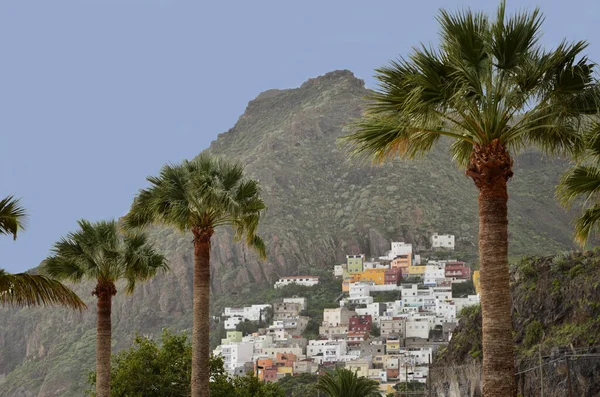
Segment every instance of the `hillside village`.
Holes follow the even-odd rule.
[[[223,356],[226,370],[233,375],[242,375],[252,370],[262,381],[275,382],[284,377],[307,373],[316,374],[322,369],[341,365],[380,383],[380,391],[385,394],[393,392],[396,384],[406,382],[426,383],[433,354],[448,343],[457,324],[457,316],[463,307],[479,303],[479,272],[458,259],[428,259],[413,251],[413,245],[402,242],[391,242],[391,249],[386,255],[368,260],[364,254],[347,255],[345,263],[333,266],[333,276],[341,282],[341,290],[336,300],[340,307],[323,309],[316,340],[302,337],[311,319],[305,315],[307,308],[307,297],[294,296],[241,308],[224,308],[222,315],[226,336],[213,354]],[[433,234],[430,239],[431,253],[453,254],[455,246],[454,236]],[[319,284],[319,277],[301,275],[280,278],[273,286],[277,289],[293,284],[312,288]],[[250,322],[270,325],[255,332],[245,334],[239,324]],[[471,281],[475,292],[465,294]],[[390,300],[382,301],[373,296],[381,294]],[[456,288],[460,284],[467,288]]]

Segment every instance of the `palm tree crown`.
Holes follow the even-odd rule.
[[[157,271],[168,269],[164,256],[158,253],[147,243],[147,237],[143,234],[128,234],[123,237],[119,235],[117,224],[114,220],[110,221],[102,221],[94,223],[82,219],[78,223],[80,230],[70,233],[55,244],[52,250],[53,255],[46,259],[43,269],[49,276],[60,279],[66,279],[77,282],[86,279],[98,281],[98,288],[109,288],[112,296],[117,292],[113,283],[122,278],[127,281],[126,292],[131,294],[135,287],[136,281],[145,281],[155,275]],[[96,295],[103,291],[95,290]]]
[[[595,113],[598,108],[598,88],[593,75],[593,64],[580,54],[587,46],[587,42],[563,43],[551,51],[543,50],[539,44],[543,17],[538,9],[531,13],[523,12],[507,17],[503,1],[494,21],[484,14],[467,10],[454,14],[442,10],[438,18],[441,28],[439,49],[422,46],[415,49],[407,59],[403,58],[377,70],[380,89],[372,94],[364,118],[356,123],[357,131],[346,138],[356,145],[356,151],[371,154],[381,160],[390,155],[399,154],[411,157],[427,152],[440,137],[447,136],[454,140],[451,149],[456,160],[466,166],[474,149],[494,142],[517,151],[532,143],[549,152],[576,151],[581,149],[580,130],[587,125],[585,115]]]
[[[333,374],[328,372],[318,378],[318,382],[316,386],[317,390],[324,392],[330,397],[365,397],[379,395],[379,386],[378,382],[362,377],[358,377],[356,373],[347,368],[335,369]]]
[[[597,233],[600,220],[600,122],[596,121],[595,128],[591,129],[585,136],[586,150],[584,154],[580,159],[580,163],[568,170],[562,178],[558,188],[558,195],[561,202],[565,207],[570,207],[576,199],[581,198],[585,199],[585,208],[575,221],[575,238],[583,247],[593,234]]]
[[[185,161],[179,165],[168,164],[162,167],[159,177],[149,177],[150,188],[141,190],[133,204],[125,222],[126,227],[133,228],[156,222],[172,225],[181,231],[190,231],[197,233],[204,231],[212,234],[216,227],[227,225],[233,226],[237,240],[245,237],[247,245],[256,249],[263,258],[265,254],[265,246],[263,240],[255,234],[262,212],[267,208],[260,195],[260,187],[256,180],[244,178],[244,170],[241,164],[203,154],[191,161]]]
[[[15,199],[12,195],[0,200],[0,235],[12,235],[16,241],[18,231],[24,229],[27,213],[25,209],[20,206],[19,199]]]

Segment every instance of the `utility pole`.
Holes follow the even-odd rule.
[[[540,376],[540,397],[542,397],[544,396],[544,392],[543,367],[543,361],[542,357],[541,344],[539,346],[538,354],[539,358]]]
[[[432,397],[432,391],[433,387],[432,382],[432,376],[431,361],[431,357],[432,356],[428,355],[428,374],[427,378],[428,392],[429,397]]]
[[[405,397],[408,397],[408,364],[406,360],[405,363]]]
[[[573,397],[572,392],[571,375],[569,361],[569,357],[567,354],[566,359],[567,374],[568,386],[568,397]]]

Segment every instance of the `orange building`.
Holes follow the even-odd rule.
[[[373,269],[367,269],[360,273],[354,274],[352,276],[352,282],[368,281],[372,281],[377,285],[385,285],[385,273],[387,269],[383,268],[375,268]]]
[[[390,267],[393,268],[407,268],[411,266],[412,266],[412,256],[410,255],[400,255],[391,261]]]
[[[259,380],[264,381],[277,381],[277,368],[274,364],[273,359],[258,359],[255,363],[255,373]]]
[[[278,367],[293,367],[293,366],[297,359],[296,355],[292,353],[278,353],[276,354],[275,365]]]

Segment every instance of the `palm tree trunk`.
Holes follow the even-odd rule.
[[[97,308],[97,327],[96,350],[96,397],[110,397],[110,370],[111,348],[111,315],[112,297],[117,292],[113,283],[100,283],[99,281],[93,293],[98,297]]]
[[[483,324],[483,397],[510,397],[516,395],[514,352],[514,343],[512,333],[511,303],[509,277],[508,250],[508,204],[507,181],[512,175],[512,159],[503,145],[496,141],[492,144],[474,149],[467,175],[471,176],[479,190],[479,240],[481,301]]]
[[[212,235],[212,230],[194,230],[194,264],[193,303],[193,326],[192,349],[192,364],[191,397],[209,397],[209,375],[210,341],[209,337],[210,327],[209,309],[210,307],[210,239]]]
[[[502,190],[506,193],[506,183],[496,189],[481,189],[479,197],[479,243],[481,274],[480,282],[483,325],[483,395],[487,397],[498,396],[509,397],[515,395],[515,388],[514,343],[512,333],[511,303],[509,279],[508,250],[508,228],[507,197],[500,194]]]

